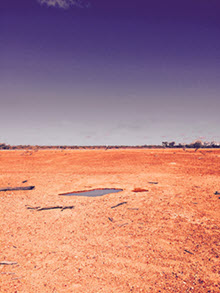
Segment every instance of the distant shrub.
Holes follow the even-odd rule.
[[[199,140],[197,140],[189,145],[193,146],[192,147],[192,148],[196,148],[197,149],[203,147],[203,142]]]

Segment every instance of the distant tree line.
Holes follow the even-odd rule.
[[[133,146],[119,145],[110,146],[106,145],[88,146],[76,146],[78,145],[72,146],[42,146],[34,145],[36,146],[28,145],[18,145],[14,146],[8,145],[4,143],[0,143],[0,150],[24,150],[55,149],[106,149],[104,150],[111,149],[136,149],[149,148],[147,149],[156,148],[184,148],[182,149],[189,148],[196,148],[194,149],[203,148],[220,148],[220,143],[212,142],[203,142],[199,140],[198,140],[189,144],[185,144],[181,143],[176,144],[174,141],[170,142],[164,141],[166,142],[162,142],[162,145],[137,145]]]
[[[220,143],[214,142],[204,142],[200,140],[197,140],[191,143],[187,144],[180,143],[178,144],[177,145],[174,141],[170,142],[162,142],[163,149],[164,148],[196,148],[194,149],[203,148],[220,148]]]

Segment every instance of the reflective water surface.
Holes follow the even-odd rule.
[[[65,196],[78,196],[95,197],[102,196],[106,194],[117,193],[123,191],[123,189],[116,189],[112,188],[114,189],[104,188],[106,189],[99,189],[91,190],[76,192],[68,193],[64,194],[60,194],[60,195]]]

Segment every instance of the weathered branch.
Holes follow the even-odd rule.
[[[120,203],[116,205],[111,207],[112,209],[124,204],[127,204],[127,202],[124,202]]]
[[[0,188],[0,192],[3,191],[10,191],[25,190],[31,190],[35,188],[35,186],[25,186],[21,187],[12,187]]]
[[[1,263],[0,261],[0,265],[16,265],[17,263],[17,262],[3,261]]]
[[[61,209],[61,211],[65,210],[66,209],[72,209],[75,207],[73,206],[54,206],[42,207],[39,206],[35,207],[27,207],[27,209],[30,209],[39,211],[46,210],[57,209]]]

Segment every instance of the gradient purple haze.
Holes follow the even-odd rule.
[[[158,144],[166,140],[174,140],[178,142],[188,142],[201,137],[209,141],[220,141],[220,31],[220,2],[216,0],[172,1],[157,0],[115,1],[92,0],[87,8],[72,6],[67,9],[42,5],[36,0],[1,0],[0,5],[0,141],[11,144],[68,145],[95,145],[100,144],[117,145]]]

